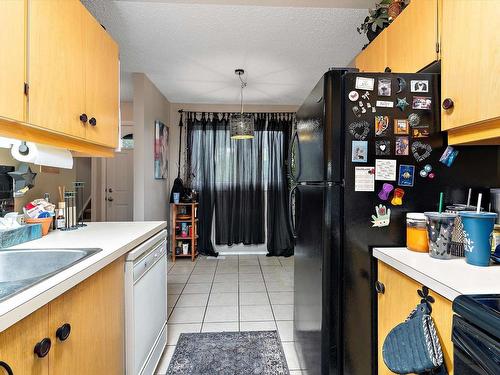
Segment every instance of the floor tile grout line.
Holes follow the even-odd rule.
[[[200,333],[203,331],[203,327],[205,323],[206,313],[207,315],[208,306],[212,292],[212,290],[216,274],[217,274],[217,269],[219,265],[219,261],[217,258],[216,262],[217,262],[210,286],[210,289],[208,294],[208,298],[206,302],[204,314],[202,320],[201,328],[200,329]]]
[[[186,286],[196,266],[197,260],[194,262],[195,264],[190,273],[179,295],[174,304],[170,313],[171,314],[167,314],[167,323],[173,313],[175,308],[176,307],[178,302],[181,297]],[[168,271],[167,273],[167,302],[168,300]],[[175,262],[172,267],[172,270],[175,266]]]
[[[239,265],[240,260],[240,256],[238,254],[238,263],[237,272],[238,277],[237,288],[237,314],[238,328],[238,332],[241,332],[241,324],[240,305],[240,263]]]
[[[259,258],[258,257],[258,261],[260,269],[262,274],[262,278],[264,279],[264,286],[266,290],[266,293],[268,298],[269,304],[273,318],[275,327],[277,332],[279,337],[279,333],[277,327],[276,319],[273,308],[272,307],[271,301],[269,293],[267,286],[267,283],[264,277],[264,274],[262,269],[262,265]],[[281,338],[280,336],[280,340],[281,342]]]

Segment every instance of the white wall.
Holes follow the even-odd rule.
[[[169,179],[159,180],[154,180],[154,124],[157,119],[169,127],[170,113],[170,104],[144,73],[133,73],[133,112],[134,134],[134,221],[153,220],[166,220],[168,213],[169,189]]]

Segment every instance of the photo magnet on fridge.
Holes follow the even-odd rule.
[[[380,115],[374,117],[375,125],[375,135],[378,136],[383,136],[387,135],[389,126],[389,117]]]
[[[375,78],[366,77],[356,77],[355,86],[356,89],[360,90],[364,90],[373,91],[374,89]]]
[[[421,126],[420,126],[412,128],[412,137],[415,138],[425,138],[429,137],[430,133],[429,131],[429,127],[425,125]]]
[[[429,90],[429,82],[426,80],[411,80],[410,82],[410,86],[411,92],[418,93],[427,93]]]
[[[412,109],[429,110],[431,109],[432,100],[431,97],[415,96],[414,95],[412,102]]]
[[[391,96],[391,79],[387,78],[379,78],[378,81],[378,95],[381,96]]]
[[[376,148],[375,152],[377,156],[389,156],[391,152],[391,147],[390,140],[376,140],[375,143]]]
[[[413,165],[401,165],[399,166],[399,170],[398,185],[400,186],[413,187],[414,183],[414,178],[415,166]]]
[[[394,134],[401,135],[408,135],[410,126],[409,125],[409,121],[406,119],[395,119],[394,122]]]
[[[352,162],[355,163],[365,163],[367,162],[368,154],[368,142],[366,141],[352,141]]]
[[[402,156],[409,155],[409,137],[396,137],[395,140],[395,154],[399,156]]]

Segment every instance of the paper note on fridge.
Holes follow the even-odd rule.
[[[374,167],[373,166],[369,167],[355,167],[355,191],[360,192],[364,191],[365,192],[373,192],[375,189],[375,180]]]
[[[388,181],[396,181],[396,174],[397,164],[396,160],[392,159],[376,159],[375,166],[375,180]]]

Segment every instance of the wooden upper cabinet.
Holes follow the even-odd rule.
[[[49,369],[50,375],[82,375],[95,374],[124,375],[124,258],[117,260],[49,303],[49,330],[54,337],[53,346],[49,354]],[[69,337],[63,341],[55,338],[57,330],[65,324],[69,324],[71,328]]]
[[[28,75],[30,88],[28,105],[29,111],[29,122],[43,128],[68,135],[85,138],[85,127],[78,117],[85,111],[85,55],[84,51],[83,6],[79,1],[57,0],[29,0],[29,12]]]
[[[383,360],[382,353],[382,349],[384,341],[389,332],[396,326],[404,321],[415,307],[419,304],[421,299],[417,293],[417,291],[422,289],[422,285],[412,279],[380,261],[378,263],[378,281],[384,285],[384,293],[378,293],[378,375],[392,375],[393,373],[388,369]],[[451,340],[452,318],[452,302],[437,294],[430,290],[429,294],[436,300],[432,305],[432,315],[441,344],[447,368],[450,375],[453,375],[453,345]]]
[[[413,0],[395,20],[391,23],[387,29],[387,64],[390,68],[392,72],[407,73],[417,72],[432,63],[438,60],[438,53],[437,49],[438,37],[438,0]],[[457,27],[463,28],[463,24]]]
[[[118,132],[119,122],[118,118],[119,108],[119,51],[117,45],[104,29],[89,13],[85,12],[84,18],[85,30],[85,48],[86,54],[85,58],[86,96],[86,112],[89,119],[95,119],[95,125],[88,123],[86,131],[86,137],[89,141],[102,144],[106,146],[116,148],[118,141]]]
[[[484,0],[443,0],[443,12],[441,44],[442,68],[442,99],[450,98],[453,102],[453,108],[442,111],[442,130],[449,130],[473,124],[483,123],[468,129],[457,129],[462,135],[456,143],[478,142],[481,138],[497,138],[500,145],[500,90],[498,84],[498,78],[500,74],[500,35],[490,28],[497,23],[500,16],[499,2]],[[450,138],[454,133],[450,132]]]
[[[387,65],[386,47],[387,41],[387,29],[384,29],[363,51],[359,53],[355,59],[355,67],[364,72],[384,72]]]
[[[25,97],[24,93],[25,71],[26,52],[25,45],[25,34],[26,26],[25,7],[26,5],[24,0],[15,0],[11,1],[0,1],[0,44],[2,51],[0,54],[0,116],[19,121],[25,121]]]
[[[0,333],[0,361],[5,362],[11,369],[14,375],[20,374],[43,375],[47,375],[49,366],[48,356],[41,358],[37,357],[34,352],[35,345],[43,339],[48,337],[47,320],[48,322],[48,308],[46,305],[33,313],[6,330]],[[7,374],[6,370],[0,367],[0,374]]]

